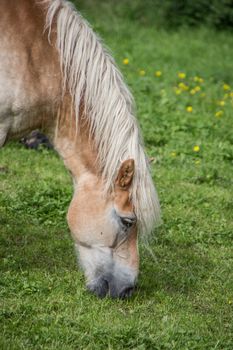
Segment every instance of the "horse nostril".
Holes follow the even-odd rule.
[[[121,291],[119,294],[119,298],[127,298],[131,297],[134,291],[134,287],[130,286],[132,287],[127,287],[122,290]]]
[[[87,287],[88,289],[99,297],[102,298],[106,296],[109,290],[109,285],[106,279],[100,278],[100,279],[94,282],[87,285]]]

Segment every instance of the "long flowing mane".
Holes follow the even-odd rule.
[[[82,17],[71,3],[65,0],[45,0],[48,6],[47,10],[46,27],[50,33],[54,24],[56,25],[57,39],[56,45],[59,52],[62,72],[64,90],[68,86],[73,102],[77,123],[79,117],[80,103],[84,101],[84,110],[90,126],[90,131],[93,136],[98,152],[98,163],[101,169],[107,192],[111,191],[122,161],[131,158],[135,159],[135,174],[132,186],[132,200],[138,220],[140,233],[146,233],[151,232],[155,225],[159,223],[160,217],[159,201],[151,177],[147,158],[144,152],[138,125],[134,115],[134,101],[114,61],[90,26]]]

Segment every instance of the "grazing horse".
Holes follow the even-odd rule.
[[[139,260],[137,246],[138,233],[144,234],[151,231],[160,218],[159,203],[150,173],[147,158],[144,152],[139,129],[134,114],[134,101],[114,61],[97,36],[71,3],[65,0],[0,0],[0,147],[9,139],[20,138],[33,129],[39,128],[46,133],[72,175],[74,186],[74,195],[68,210],[67,219],[78,253],[80,263],[85,273],[87,288],[100,297],[107,295],[123,298],[131,295],[137,279]]]

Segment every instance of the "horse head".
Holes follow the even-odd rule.
[[[113,297],[125,297],[131,295],[137,279],[138,271],[137,230],[136,216],[134,210],[130,197],[130,188],[133,180],[134,170],[134,161],[130,159],[123,162],[119,170],[112,193],[105,193],[103,181],[94,175],[89,173],[85,173],[80,177],[76,186],[74,197],[70,205],[67,217],[69,226],[71,230],[78,252],[80,263],[83,268],[87,281],[87,287],[96,294],[102,297],[109,293]]]

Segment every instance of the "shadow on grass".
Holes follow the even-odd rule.
[[[54,227],[47,227],[42,225],[30,223],[30,220],[27,220],[17,217],[13,219],[6,216],[0,215],[0,259],[2,262],[1,270],[4,271],[9,270],[14,271],[35,269],[46,270],[50,272],[56,271],[62,269],[77,270],[77,264],[72,239],[67,228],[61,229]]]

